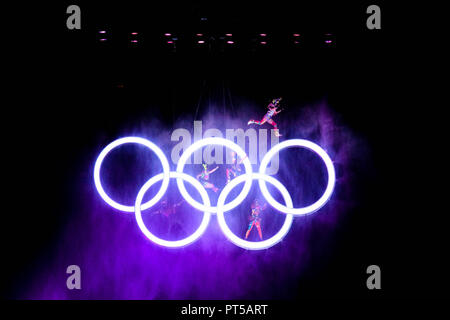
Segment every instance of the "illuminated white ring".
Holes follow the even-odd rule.
[[[243,163],[245,167],[245,172],[248,176],[252,174],[252,166],[244,150],[240,146],[229,140],[222,138],[214,137],[210,137],[198,141],[194,143],[185,150],[179,159],[176,171],[180,173],[182,172],[187,161],[191,155],[197,150],[207,145],[221,145],[229,148],[236,152],[237,155],[242,159],[244,159]],[[184,199],[195,208],[202,211],[207,211],[213,213],[217,213],[217,207],[206,206],[198,202],[191,197],[187,191],[182,180],[177,178],[177,185]],[[224,211],[228,211],[236,207],[243,201],[250,191],[252,180],[248,179],[245,184],[242,191],[235,199],[224,206]]]
[[[169,175],[170,169],[168,160],[160,148],[153,143],[146,139],[138,137],[124,137],[126,138],[121,138],[114,141],[104,148],[97,158],[94,169],[94,180],[96,188],[103,200],[115,209],[125,212],[134,212],[134,206],[126,206],[115,201],[108,196],[104,190],[101,183],[100,174],[101,166],[104,159],[109,152],[118,146],[129,143],[141,144],[147,147],[155,153],[161,162],[164,176],[161,187],[155,197],[149,200],[149,201],[142,205],[142,210],[148,209],[160,200],[166,191],[169,183]]]
[[[253,179],[258,179],[266,181],[275,186],[281,193],[288,207],[292,208],[293,206],[292,200],[286,188],[279,181],[272,177],[264,174],[254,173],[251,176],[245,175],[238,176],[225,186],[218,199],[217,209],[218,207],[217,216],[218,222],[221,229],[225,236],[233,243],[241,248],[253,250],[258,250],[270,248],[282,240],[289,230],[293,220],[293,215],[287,213],[284,223],[279,231],[275,235],[268,239],[262,241],[254,242],[245,240],[237,236],[231,231],[226,223],[224,216],[223,204],[227,196],[232,189],[245,180]]]
[[[135,214],[136,220],[140,229],[147,238],[159,245],[172,248],[182,247],[192,243],[198,239],[204,232],[209,223],[211,215],[210,213],[205,211],[200,225],[196,231],[191,235],[183,239],[174,241],[164,240],[156,236],[150,232],[142,220],[141,205],[144,195],[153,184],[163,179],[163,172],[153,177],[144,184],[137,196],[135,204]],[[192,184],[197,189],[206,205],[209,206],[210,202],[208,195],[205,189],[198,180],[186,174],[174,172],[169,172],[170,178],[182,179]]]
[[[326,189],[320,198],[314,203],[308,206],[301,208],[289,208],[276,201],[270,194],[264,180],[259,180],[259,185],[262,193],[266,200],[276,209],[282,212],[297,215],[303,215],[315,212],[321,208],[329,199],[332,195],[336,180],[335,175],[335,169],[332,161],[326,152],[318,145],[310,141],[302,139],[294,139],[290,140],[287,140],[274,146],[274,147],[270,149],[262,159],[259,171],[261,174],[265,174],[265,171],[269,162],[276,152],[279,152],[281,149],[293,146],[298,146],[307,148],[318,154],[325,163],[328,175],[328,181]]]

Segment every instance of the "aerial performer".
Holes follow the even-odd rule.
[[[215,192],[217,192],[219,190],[215,185],[210,182],[209,181],[210,174],[214,172],[218,169],[218,165],[217,167],[211,170],[208,170],[207,165],[208,164],[203,163],[203,169],[201,173],[196,176],[198,177],[196,177],[206,189],[211,189]]]
[[[176,212],[176,208],[177,208],[185,201],[183,200],[182,200],[177,203],[173,204],[168,204],[170,203],[166,200],[168,199],[165,199],[161,201],[161,204],[158,210],[152,212],[156,214],[161,214],[165,216],[166,217],[168,217]]]
[[[267,206],[267,203],[262,206],[259,203],[257,199],[255,199],[252,204],[251,207],[251,214],[249,218],[250,222],[247,231],[245,235],[245,239],[247,239],[253,227],[256,226],[259,236],[260,240],[262,240],[261,222],[261,218],[260,215],[261,211],[265,210]]]
[[[158,210],[152,211],[152,213],[165,220],[159,220],[159,232],[169,237],[175,233],[179,232],[183,232],[182,224],[176,214],[184,201],[184,199],[178,202],[173,204],[168,201],[166,196],[166,198],[162,200]]]
[[[271,100],[273,101],[268,105],[268,109],[269,109],[262,119],[262,120],[259,121],[255,120],[250,120],[248,121],[248,125],[253,124],[262,125],[267,122],[273,126],[275,130],[275,135],[277,136],[281,136],[281,135],[278,128],[276,122],[271,118],[275,115],[281,112],[282,110],[283,109],[277,110],[279,104],[282,99],[281,97],[279,98]]]
[[[241,168],[240,166],[242,163],[247,157],[247,156],[243,158],[238,161],[236,152],[232,151],[231,154],[232,160],[231,158],[232,162],[226,169],[226,172],[227,184],[231,181],[232,177],[230,176],[233,176],[233,178],[237,176],[238,172],[241,172]]]

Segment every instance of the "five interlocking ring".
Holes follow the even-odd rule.
[[[114,141],[104,148],[97,158],[94,169],[94,180],[96,188],[103,200],[115,209],[124,212],[134,212],[138,226],[148,239],[159,245],[172,248],[185,246],[194,242],[203,234],[207,227],[211,217],[211,213],[217,214],[218,223],[225,236],[233,243],[240,247],[253,250],[266,249],[281,241],[290,229],[294,216],[310,214],[320,209],[331,197],[335,184],[335,169],[332,161],[326,152],[318,145],[310,141],[302,139],[293,139],[284,141],[276,145],[268,151],[262,159],[258,173],[254,173],[250,162],[245,152],[240,146],[229,140],[217,137],[205,138],[194,143],[185,150],[178,161],[176,171],[170,171],[169,162],[161,149],[149,140],[138,137],[125,137]],[[149,179],[142,187],[138,193],[134,206],[120,204],[109,197],[103,189],[100,177],[101,165],[108,153],[119,146],[130,143],[143,145],[153,151],[159,159],[162,165],[163,172]],[[280,181],[264,173],[271,159],[276,153],[287,147],[302,147],[310,150],[319,155],[325,164],[327,170],[328,178],[326,189],[320,198],[312,204],[301,208],[294,208],[290,194]],[[200,225],[194,233],[183,239],[174,241],[164,240],[151,233],[143,222],[142,211],[151,208],[162,198],[167,190],[171,178],[175,178],[182,197],[193,207],[203,212],[203,218]],[[238,206],[246,197],[250,191],[253,179],[257,179],[263,196],[272,207],[286,215],[284,223],[279,231],[275,235],[268,239],[256,242],[244,240],[237,236],[229,229],[224,217],[224,213]],[[221,145],[231,149],[244,161],[245,173],[233,179],[224,187],[219,196],[217,206],[211,206],[208,194],[202,184],[192,176],[183,173],[184,166],[191,155],[197,150],[208,145]],[[146,202],[142,203],[145,195],[149,188],[162,179],[162,183],[160,189],[154,197]],[[280,191],[286,205],[284,205],[275,200],[267,189],[266,182],[271,184]],[[191,197],[185,188],[184,181],[192,185],[199,193],[203,203],[198,202]],[[238,196],[232,201],[224,203],[228,195],[239,183],[244,183],[244,187]]]

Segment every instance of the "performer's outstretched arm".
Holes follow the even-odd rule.
[[[210,174],[216,171],[216,170],[220,167],[216,166],[217,167],[208,172],[208,174]]]
[[[248,158],[248,156],[247,154],[244,158],[240,159],[240,161],[238,163],[239,165],[242,164],[243,161],[247,158]]]

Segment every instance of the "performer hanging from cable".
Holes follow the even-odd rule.
[[[209,175],[214,172],[218,169],[218,166],[215,168],[209,171],[208,172],[207,165],[208,164],[203,163],[203,170],[199,175],[198,173],[197,178],[202,184],[206,189],[211,189],[215,192],[217,192],[219,190],[215,185],[208,181],[209,179]]]
[[[177,203],[173,204],[174,205],[169,205],[167,199],[165,199],[161,201],[161,204],[158,210],[154,211],[153,212],[153,213],[158,214],[162,214],[166,217],[168,217],[176,212],[176,208],[180,206],[184,201],[184,199],[183,199]]]
[[[254,225],[255,226],[256,226],[259,236],[260,240],[262,240],[261,221],[260,212],[266,209],[267,205],[267,203],[262,206],[259,203],[257,199],[255,199],[252,204],[251,207],[251,215],[249,218],[250,222],[247,231],[245,235],[245,239],[247,239]]]
[[[268,106],[269,112],[268,110],[261,121],[254,120],[250,120],[248,121],[248,125],[253,124],[262,125],[267,122],[273,126],[275,130],[275,135],[277,136],[281,136],[281,135],[278,128],[276,122],[271,118],[275,115],[281,112],[284,109],[277,110],[279,104],[282,99],[280,96],[280,98],[274,99],[272,101]]]
[[[226,168],[226,176],[227,180],[226,184],[227,184],[231,181],[232,177],[231,177],[233,174],[233,178],[237,176],[238,172],[241,172],[240,164],[247,158],[247,156],[237,161],[237,156],[236,152],[232,151],[231,154],[232,159],[232,163]]]
[[[174,233],[174,230],[179,230],[183,231],[182,224],[176,214],[178,211],[178,207],[180,207],[185,200],[184,199],[174,204],[169,203],[166,196],[161,202],[159,206],[158,210],[152,211],[153,214],[157,215],[164,220],[160,220],[157,224],[159,227],[159,232],[169,237]]]

